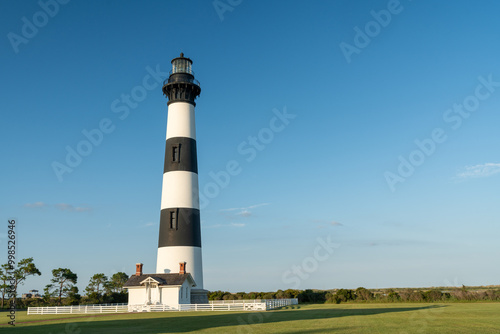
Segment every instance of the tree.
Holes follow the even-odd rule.
[[[345,302],[350,300],[354,300],[355,296],[355,294],[353,290],[345,289],[340,289],[336,292],[335,296],[336,295],[340,301]]]
[[[126,273],[122,272],[118,272],[114,274],[113,274],[110,279],[107,283],[105,287],[108,292],[112,292],[119,293],[123,291],[123,285],[128,281],[129,277]]]
[[[209,300],[222,300],[224,295],[229,293],[230,292],[226,292],[218,290],[219,291],[214,291],[210,292],[208,296]]]
[[[85,290],[86,290],[86,293],[90,295],[92,293],[97,293],[97,295],[100,295],[102,290],[103,290],[106,285],[108,280],[107,276],[104,275],[104,273],[97,273],[99,274],[94,274],[91,278],[88,285]]]
[[[400,298],[399,294],[395,291],[391,289],[389,289],[387,297],[388,301],[395,302],[400,300]]]
[[[53,296],[54,298],[54,293],[51,288],[52,286],[53,285],[49,284],[47,285],[46,285],[43,291],[44,291],[43,297],[48,303]]]
[[[43,296],[43,300],[45,305],[52,305],[53,300],[51,299],[54,297],[54,293],[51,284],[47,284],[49,285],[46,285],[43,291],[44,292]]]
[[[73,273],[70,269],[66,268],[59,268],[57,269],[53,269],[52,272],[53,278],[51,279],[51,283],[55,283],[47,286],[49,289],[53,289],[53,293],[58,296],[58,302],[60,306],[61,304],[63,296],[67,296],[77,282],[77,274]]]
[[[230,294],[226,294],[221,298],[224,300],[236,300],[237,298],[234,294],[228,293]]]
[[[297,298],[298,298],[299,302],[310,303],[325,302],[326,300],[326,291],[314,291],[311,289],[307,289],[301,292],[300,292]]]
[[[298,290],[292,289],[288,289],[284,291],[285,298],[297,298],[300,293],[300,291]]]
[[[17,297],[17,288],[20,284],[24,284],[24,282],[28,276],[38,275],[39,277],[42,273],[38,270],[33,262],[33,258],[21,259],[17,264],[17,268],[15,269],[11,266],[7,265],[7,269],[9,269],[11,273],[10,277],[13,284],[11,284],[16,294],[13,298]]]
[[[72,286],[70,290],[68,292],[66,300],[66,304],[71,305],[78,305],[81,299],[81,297],[78,293],[78,287],[74,286]]]
[[[2,297],[1,303],[1,307],[3,310],[6,291],[9,286],[7,283],[7,282],[9,278],[7,275],[7,270],[11,267],[7,264],[5,264],[1,266],[0,271],[0,279],[1,283],[0,286]]]
[[[373,293],[367,289],[363,287],[358,287],[355,292],[357,300],[372,300],[373,298]]]

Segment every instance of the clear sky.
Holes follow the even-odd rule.
[[[1,133],[0,262],[6,262],[7,219],[18,219],[17,258],[33,257],[43,276],[29,279],[19,292],[47,285],[53,268],[66,267],[77,273],[81,291],[93,273],[135,272],[135,262],[144,262],[144,272],[155,271],[163,168],[167,107],[160,83],[168,74],[171,59],[184,52],[191,60],[202,89],[196,111],[205,288],[210,290],[263,291],[291,288],[357,288],[500,284],[500,204],[500,33],[498,1],[260,1],[235,0],[205,1],[9,1],[0,2]]]

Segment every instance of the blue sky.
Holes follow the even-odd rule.
[[[66,267],[77,273],[82,290],[93,273],[135,272],[135,262],[143,262],[146,273],[155,271],[167,109],[159,82],[167,76],[171,59],[183,52],[194,61],[193,68],[203,89],[196,108],[200,193],[207,198],[201,213],[205,288],[212,290],[259,291],[292,288],[357,288],[498,284],[500,157],[500,92],[498,2],[366,1],[305,2],[225,1],[61,1],[34,1],[4,1],[0,5],[2,108],[0,209],[2,222],[0,260],[5,263],[7,219],[18,219],[18,258],[33,257],[43,276],[29,279],[20,292],[46,286],[53,268]],[[213,180],[226,172],[228,163],[239,166],[227,180]],[[89,147],[84,133],[101,128],[101,133]],[[66,162],[68,150],[85,152],[81,158]],[[57,176],[54,165],[67,167]]]

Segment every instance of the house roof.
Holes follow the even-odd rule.
[[[132,275],[128,280],[122,287],[126,287],[141,286],[141,282],[149,278],[151,278],[158,282],[160,286],[163,285],[182,285],[187,278],[194,287],[196,285],[190,273],[183,274],[175,273],[169,273],[167,274],[145,274],[137,276],[138,275]]]

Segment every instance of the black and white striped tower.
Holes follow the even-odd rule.
[[[162,89],[164,94],[168,99],[168,110],[166,143],[161,206],[161,211],[156,273],[179,273],[179,263],[186,263],[186,272],[191,273],[196,283],[196,290],[192,290],[192,302],[204,302],[207,297],[196,296],[196,292],[203,294],[203,280],[199,199],[198,175],[195,124],[195,100],[199,95],[201,91],[199,83],[194,77],[192,69],[192,59],[186,58],[181,52],[180,57],[172,59],[172,70],[169,78],[165,81]]]

